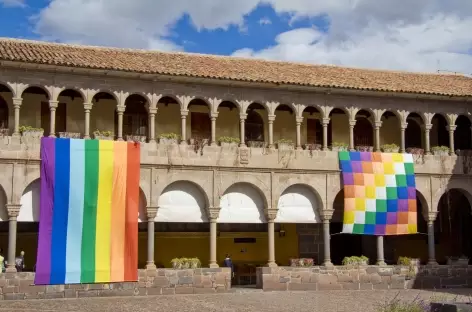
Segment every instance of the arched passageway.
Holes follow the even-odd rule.
[[[407,127],[405,131],[405,149],[414,148],[422,148],[423,144],[422,143],[422,131],[421,127],[423,123],[421,116],[416,113],[410,113],[407,118]]]

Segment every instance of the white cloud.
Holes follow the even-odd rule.
[[[257,22],[261,25],[268,25],[272,24],[272,22],[269,18],[265,17],[263,18],[262,18]]]
[[[0,5],[11,8],[16,7],[26,7],[25,0],[0,0]]]
[[[244,32],[244,17],[261,4],[270,4],[277,13],[289,13],[293,20],[306,17],[322,17],[329,21],[329,29],[326,34],[314,28],[301,28],[280,34],[276,39],[276,45],[260,51],[253,51],[249,47],[236,51],[233,55],[319,63],[327,63],[353,66],[430,71],[435,71],[439,60],[441,69],[472,73],[472,58],[467,52],[472,50],[472,37],[469,32],[472,27],[472,1],[468,0],[315,0],[241,0],[237,1],[223,0],[137,0],[133,1],[125,0],[51,0],[47,8],[43,9],[37,17],[34,28],[44,39],[91,44],[171,50],[182,49],[164,38],[169,35],[173,25],[183,16],[187,14],[196,29],[225,29],[235,24]]]

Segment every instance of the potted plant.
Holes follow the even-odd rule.
[[[448,156],[449,154],[449,147],[445,146],[433,146],[431,149],[433,155],[442,156]]]
[[[190,268],[190,263],[189,259],[185,258],[182,258],[180,259],[181,263],[181,267],[182,269],[186,269]]]
[[[373,146],[366,146],[360,145],[355,147],[356,151],[361,152],[373,152]]]
[[[190,268],[194,269],[202,267],[201,266],[201,261],[197,258],[193,258],[189,259],[190,261]]]
[[[218,141],[222,147],[233,147],[237,146],[240,142],[240,139],[238,138],[231,137],[227,136],[223,136],[218,139]]]
[[[125,135],[125,140],[129,142],[136,142],[145,143],[147,139],[147,137],[143,135]]]
[[[72,138],[77,139],[81,138],[81,134],[77,132],[60,132],[58,133],[60,138]]]
[[[36,128],[29,126],[20,126],[19,129],[20,134],[25,137],[38,138],[42,137],[44,133],[44,129],[42,128]]]
[[[112,131],[104,131],[96,130],[93,132],[94,138],[94,139],[103,140],[113,140],[114,135]]]
[[[294,145],[292,140],[286,139],[280,139],[275,143],[277,144],[277,148],[281,150],[289,150],[294,149]]]
[[[331,150],[336,152],[343,151],[347,151],[348,149],[348,144],[341,142],[333,142],[331,146]]]
[[[387,153],[398,153],[400,149],[401,148],[397,145],[393,143],[391,144],[383,144],[381,147],[382,152]]]
[[[369,259],[365,256],[361,255],[363,256],[358,257],[358,256],[345,257],[342,262],[343,265],[368,265],[368,263]]]
[[[322,145],[320,144],[306,143],[308,144],[304,144],[303,147],[305,150],[314,151],[312,150],[320,151],[322,149]]]
[[[177,144],[180,139],[180,137],[178,134],[172,133],[164,133],[159,135],[159,143],[168,145],[171,144]]]
[[[407,147],[406,152],[414,155],[423,156],[424,154],[424,149],[420,148],[412,147],[413,148],[408,148]]]
[[[177,258],[175,258],[171,260],[171,264],[173,269],[181,269],[182,265],[181,259]]]
[[[266,142],[262,141],[248,141],[247,143],[248,147],[255,148],[262,148],[266,147]]]

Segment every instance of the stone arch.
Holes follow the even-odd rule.
[[[323,203],[321,198],[317,191],[309,185],[300,183],[291,185],[282,192],[277,202],[277,216],[274,222],[285,223],[317,223],[321,222],[320,214],[323,209]]]
[[[197,102],[203,103],[207,106],[208,110],[208,112],[212,112],[213,111],[212,108],[213,108],[211,103],[204,97],[198,96],[195,97],[194,97],[186,104],[187,106],[183,108],[185,109],[189,109],[191,105],[195,105],[195,102],[199,103]]]
[[[282,106],[286,106],[290,108],[291,109],[293,113],[298,115],[299,110],[296,104],[294,103],[289,102],[283,103],[285,102],[280,103],[280,102],[273,106],[274,114],[277,109],[278,108]]]
[[[20,205],[21,205],[19,213],[17,220],[20,222],[39,222],[40,218],[40,191],[41,185],[39,177],[27,185],[22,194],[20,201]]]
[[[265,212],[267,206],[267,201],[262,190],[253,184],[245,182],[240,182],[233,184],[225,190],[220,200],[220,210],[218,220],[219,223],[266,223]]]
[[[4,87],[9,90],[6,92],[11,92],[14,97],[15,93],[14,90],[9,83],[0,81],[0,87]]]
[[[242,112],[242,108],[239,102],[236,100],[232,98],[225,98],[218,102],[218,104],[214,107],[214,111],[217,112],[220,106],[225,103],[230,103],[235,106],[238,110],[240,112]]]
[[[252,106],[256,106],[257,108],[255,109],[259,109],[264,110],[269,114],[271,113],[271,109],[267,102],[263,101],[247,101],[247,103],[240,104],[242,109],[241,110],[242,113],[247,113],[247,110]]]
[[[20,94],[20,97],[23,97],[24,93],[28,90],[33,88],[37,88],[42,90],[46,95],[49,101],[52,97],[52,96],[49,90],[45,87],[41,85],[37,84],[29,84],[28,86],[24,88]]]
[[[8,200],[7,195],[3,186],[1,184],[0,187],[0,222],[8,221],[8,211],[6,207],[6,205],[8,202]]]
[[[97,96],[97,95],[102,94],[106,94],[111,96],[116,103],[119,103],[119,100],[116,94],[110,89],[98,89],[100,90],[95,90],[93,94],[91,96],[91,100],[90,100],[93,104],[93,102]]]
[[[208,222],[207,208],[209,205],[208,198],[203,188],[196,183],[185,180],[177,180],[166,186],[158,198],[158,207],[155,222],[180,222],[197,223]]]
[[[68,91],[69,90],[73,91],[80,95],[81,98],[85,101],[87,97],[83,90],[84,89],[81,89],[76,87],[66,86],[62,88],[58,94],[57,98],[59,98],[62,94],[63,93]]]

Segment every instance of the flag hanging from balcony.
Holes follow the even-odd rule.
[[[417,233],[417,208],[415,178],[412,154],[384,153],[360,152],[339,152],[339,157],[344,187],[344,212],[343,233],[384,236],[385,235],[394,235],[413,234]]]
[[[138,219],[140,164],[140,145],[135,143],[108,141],[53,138],[41,138],[41,180],[39,237],[36,267],[35,284],[43,285],[137,281],[137,257]]]

